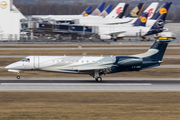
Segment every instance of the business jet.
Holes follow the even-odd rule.
[[[162,63],[162,59],[165,52],[167,46],[169,42],[173,41],[173,39],[168,39],[170,40],[157,40],[152,46],[146,53],[134,55],[126,56],[105,56],[107,57],[101,56],[95,56],[91,57],[85,56],[29,56],[18,62],[16,62],[5,67],[10,72],[18,72],[17,79],[20,79],[20,74],[19,76],[20,71],[39,71],[58,72],[76,74],[87,74],[93,77],[96,81],[101,82],[102,80],[101,76],[104,75],[120,72],[129,71],[138,71],[158,66]]]

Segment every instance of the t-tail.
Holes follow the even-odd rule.
[[[162,14],[165,14],[165,18],[166,18],[168,11],[172,3],[173,2],[167,2],[163,4],[156,12],[152,17],[151,19],[153,20],[157,20]]]
[[[126,17],[129,17],[134,18],[139,17],[145,4],[146,3],[139,3]]]
[[[111,5],[107,6],[107,7],[100,15],[100,16],[105,17],[111,12],[113,5]]]
[[[158,66],[163,62],[162,60],[168,45],[172,40],[173,42],[173,39],[169,39],[165,40],[156,40],[155,42],[147,52],[142,54],[134,55],[132,56],[135,57],[142,58],[143,60],[142,69],[145,69],[154,67]]]
[[[153,60],[154,61],[162,61],[164,54],[169,43],[170,42],[174,40],[159,40],[155,41],[155,42],[150,49],[151,50],[157,51],[154,53],[156,54],[153,54],[150,56],[146,58]]]
[[[92,10],[91,12],[92,6],[88,6],[81,14],[82,15],[88,14],[87,15],[91,14]]]
[[[101,14],[104,8],[106,3],[104,2],[100,4],[91,14],[91,15],[98,16]]]
[[[142,16],[141,16],[137,19],[133,25],[134,26],[141,26],[145,27],[147,22],[147,18],[149,13],[143,13]]]

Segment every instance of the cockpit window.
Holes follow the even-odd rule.
[[[24,62],[30,62],[30,59],[28,58],[24,58],[24,59],[20,61]]]

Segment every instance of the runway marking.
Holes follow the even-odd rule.
[[[113,84],[97,83],[89,83],[91,84],[84,83],[78,84],[80,83],[1,83],[0,85],[3,86],[149,86],[153,84],[149,83],[127,83],[115,84],[117,83]]]

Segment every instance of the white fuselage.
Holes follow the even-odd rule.
[[[98,35],[99,35],[101,39],[111,39],[112,35],[114,38],[123,37],[137,37],[138,34],[138,37],[140,33],[142,37],[143,36],[147,34],[147,33],[150,29],[150,27],[133,27],[135,26],[128,27],[117,25],[101,25],[103,26],[99,26],[98,30],[99,28]]]
[[[6,67],[6,69],[13,70],[40,70],[45,71],[60,72],[73,73],[77,73],[81,71],[89,70],[100,69],[111,67],[114,63],[115,61],[115,57],[95,57],[69,56],[29,56],[27,57],[21,61],[11,64],[10,65]]]

